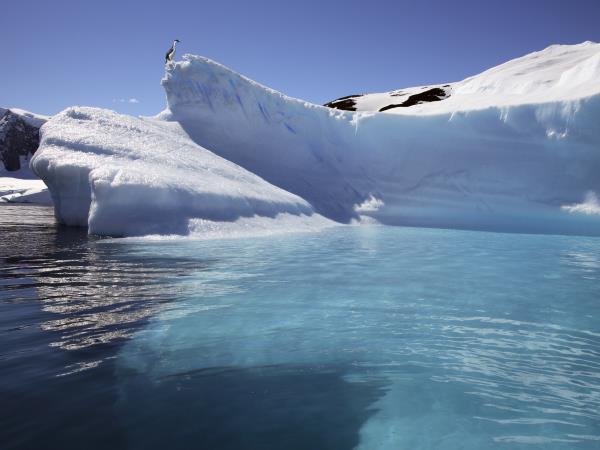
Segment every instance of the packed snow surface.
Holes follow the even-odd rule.
[[[543,50],[520,57],[459,82],[399,89],[390,92],[359,95],[353,95],[343,99],[351,100],[354,111],[380,111],[386,107],[388,113],[413,115],[418,114],[436,114],[494,107],[512,106],[526,104],[568,101],[600,94],[600,45],[589,41],[576,45],[553,45]],[[420,101],[415,105],[400,105],[412,97],[438,88],[444,92],[439,100],[431,99]]]
[[[257,176],[195,144],[189,139],[178,124],[156,120],[135,118],[100,109],[79,107],[68,109],[54,117],[43,127],[41,147],[32,160],[31,167],[49,186],[55,206],[55,213],[60,222],[71,225],[88,226],[90,233],[105,235],[134,235],[158,233],[188,234],[197,224],[191,220],[198,219],[221,222],[232,222],[244,217],[276,217],[281,214],[300,216],[313,216],[313,209],[306,201],[266,182]]]
[[[318,214],[342,223],[368,219],[387,224],[526,232],[600,234],[600,214],[590,214],[589,199],[600,193],[600,45],[588,42],[574,46],[554,46],[509,62],[460,82],[440,86],[445,92],[434,101],[421,103],[413,97],[409,107],[394,107],[381,112],[351,112],[319,106],[285,96],[202,56],[185,55],[182,61],[168,64],[163,82],[169,107],[154,119],[134,119],[98,109],[72,108],[51,119],[42,129],[42,144],[31,165],[48,184],[55,200],[57,217],[65,223],[88,225],[90,232],[104,234],[190,233],[192,219],[235,222],[241,217]],[[427,88],[409,88],[401,103]],[[362,109],[381,109],[385,99]]]
[[[48,205],[53,204],[50,195],[46,186],[42,180],[26,177],[14,177],[11,173],[0,170],[0,202],[23,203],[31,203]]]

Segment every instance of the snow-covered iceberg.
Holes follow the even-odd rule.
[[[43,128],[40,148],[32,160],[31,167],[46,183],[51,191],[57,219],[67,225],[88,226],[90,233],[105,235],[135,235],[159,233],[188,234],[191,228],[201,228],[203,224],[193,221],[230,222],[243,217],[313,216],[313,209],[306,201],[266,182],[259,177],[193,143],[177,124],[158,120],[136,118],[101,109],[79,107],[68,109],[53,117]]]
[[[412,88],[397,96],[379,94],[358,102],[354,112],[310,104],[269,89],[215,62],[199,56],[185,55],[183,61],[169,64],[162,83],[167,93],[167,109],[154,119],[135,119],[96,109],[72,108],[52,118],[42,129],[42,144],[31,164],[36,173],[46,181],[52,193],[58,219],[67,224],[88,225],[91,233],[123,235],[153,233],[189,233],[191,220],[234,221],[239,217],[290,215],[306,217],[324,217],[346,223],[363,216],[388,224],[530,232],[600,234],[600,216],[594,208],[577,208],[600,193],[600,45],[588,42],[571,46],[554,46],[509,62],[461,82],[442,85],[435,98],[420,95],[426,88]]]
[[[321,214],[340,221],[350,221],[367,202],[378,207],[359,213],[389,224],[515,231],[600,234],[600,217],[563,207],[578,204],[600,189],[600,45],[588,42],[571,46],[554,46],[512,61],[447,87],[447,95],[437,101],[389,109],[384,112],[365,111],[351,112],[317,106],[288,97],[260,85],[204,57],[185,55],[184,60],[169,67],[163,84],[167,93],[168,109],[162,116],[179,122],[195,141],[269,181],[308,200]]]

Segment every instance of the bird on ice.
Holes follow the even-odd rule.
[[[176,44],[180,42],[180,40],[176,39],[173,42],[172,46],[170,48],[167,52],[165,56],[165,64],[172,61],[175,54],[176,48]]]

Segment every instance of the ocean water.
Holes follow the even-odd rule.
[[[56,227],[48,208],[0,206],[0,448],[262,449],[600,449],[600,238],[511,234],[391,227],[340,227],[317,233],[225,240],[89,239],[83,230]]]

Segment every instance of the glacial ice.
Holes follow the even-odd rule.
[[[279,214],[312,216],[314,211],[307,202],[266,182],[257,176],[195,144],[184,134],[178,124],[157,120],[135,118],[100,109],[78,107],[70,108],[55,116],[43,127],[40,148],[32,160],[31,167],[47,184],[51,192],[58,220],[68,225],[87,226],[90,233],[102,235],[134,235],[162,233],[187,234],[190,219],[205,219],[213,221],[233,221],[241,217],[275,217]]]
[[[600,235],[600,216],[572,206],[586,203],[590,193],[600,193],[600,52],[600,44],[588,42],[577,45],[552,46],[450,85],[448,97],[435,102],[377,112],[364,110],[349,112],[319,106],[285,96],[202,56],[185,55],[182,61],[169,64],[162,83],[167,95],[167,109],[155,118],[137,119],[90,108],[72,108],[52,118],[42,129],[42,144],[31,164],[35,172],[45,180],[51,190],[58,219],[66,224],[87,225],[91,234],[134,235],[153,233],[190,233],[192,220],[235,223],[240,217],[275,217],[282,213],[347,223],[367,217],[385,224],[509,231]]]
[[[384,206],[365,214],[387,224],[514,231],[599,234],[599,219],[578,214],[560,207],[582,202],[589,191],[600,192],[600,130],[597,125],[600,109],[600,44],[585,43],[573,46],[555,46],[510,62],[454,85],[452,96],[442,101],[391,110],[385,113],[355,113],[323,108],[290,98],[260,85],[206,58],[186,55],[183,61],[170,67],[163,82],[168,97],[168,109],[162,116],[178,121],[196,142],[261,176],[268,181],[308,200],[319,213],[338,221],[347,221],[356,216],[356,206],[373,197]]]

